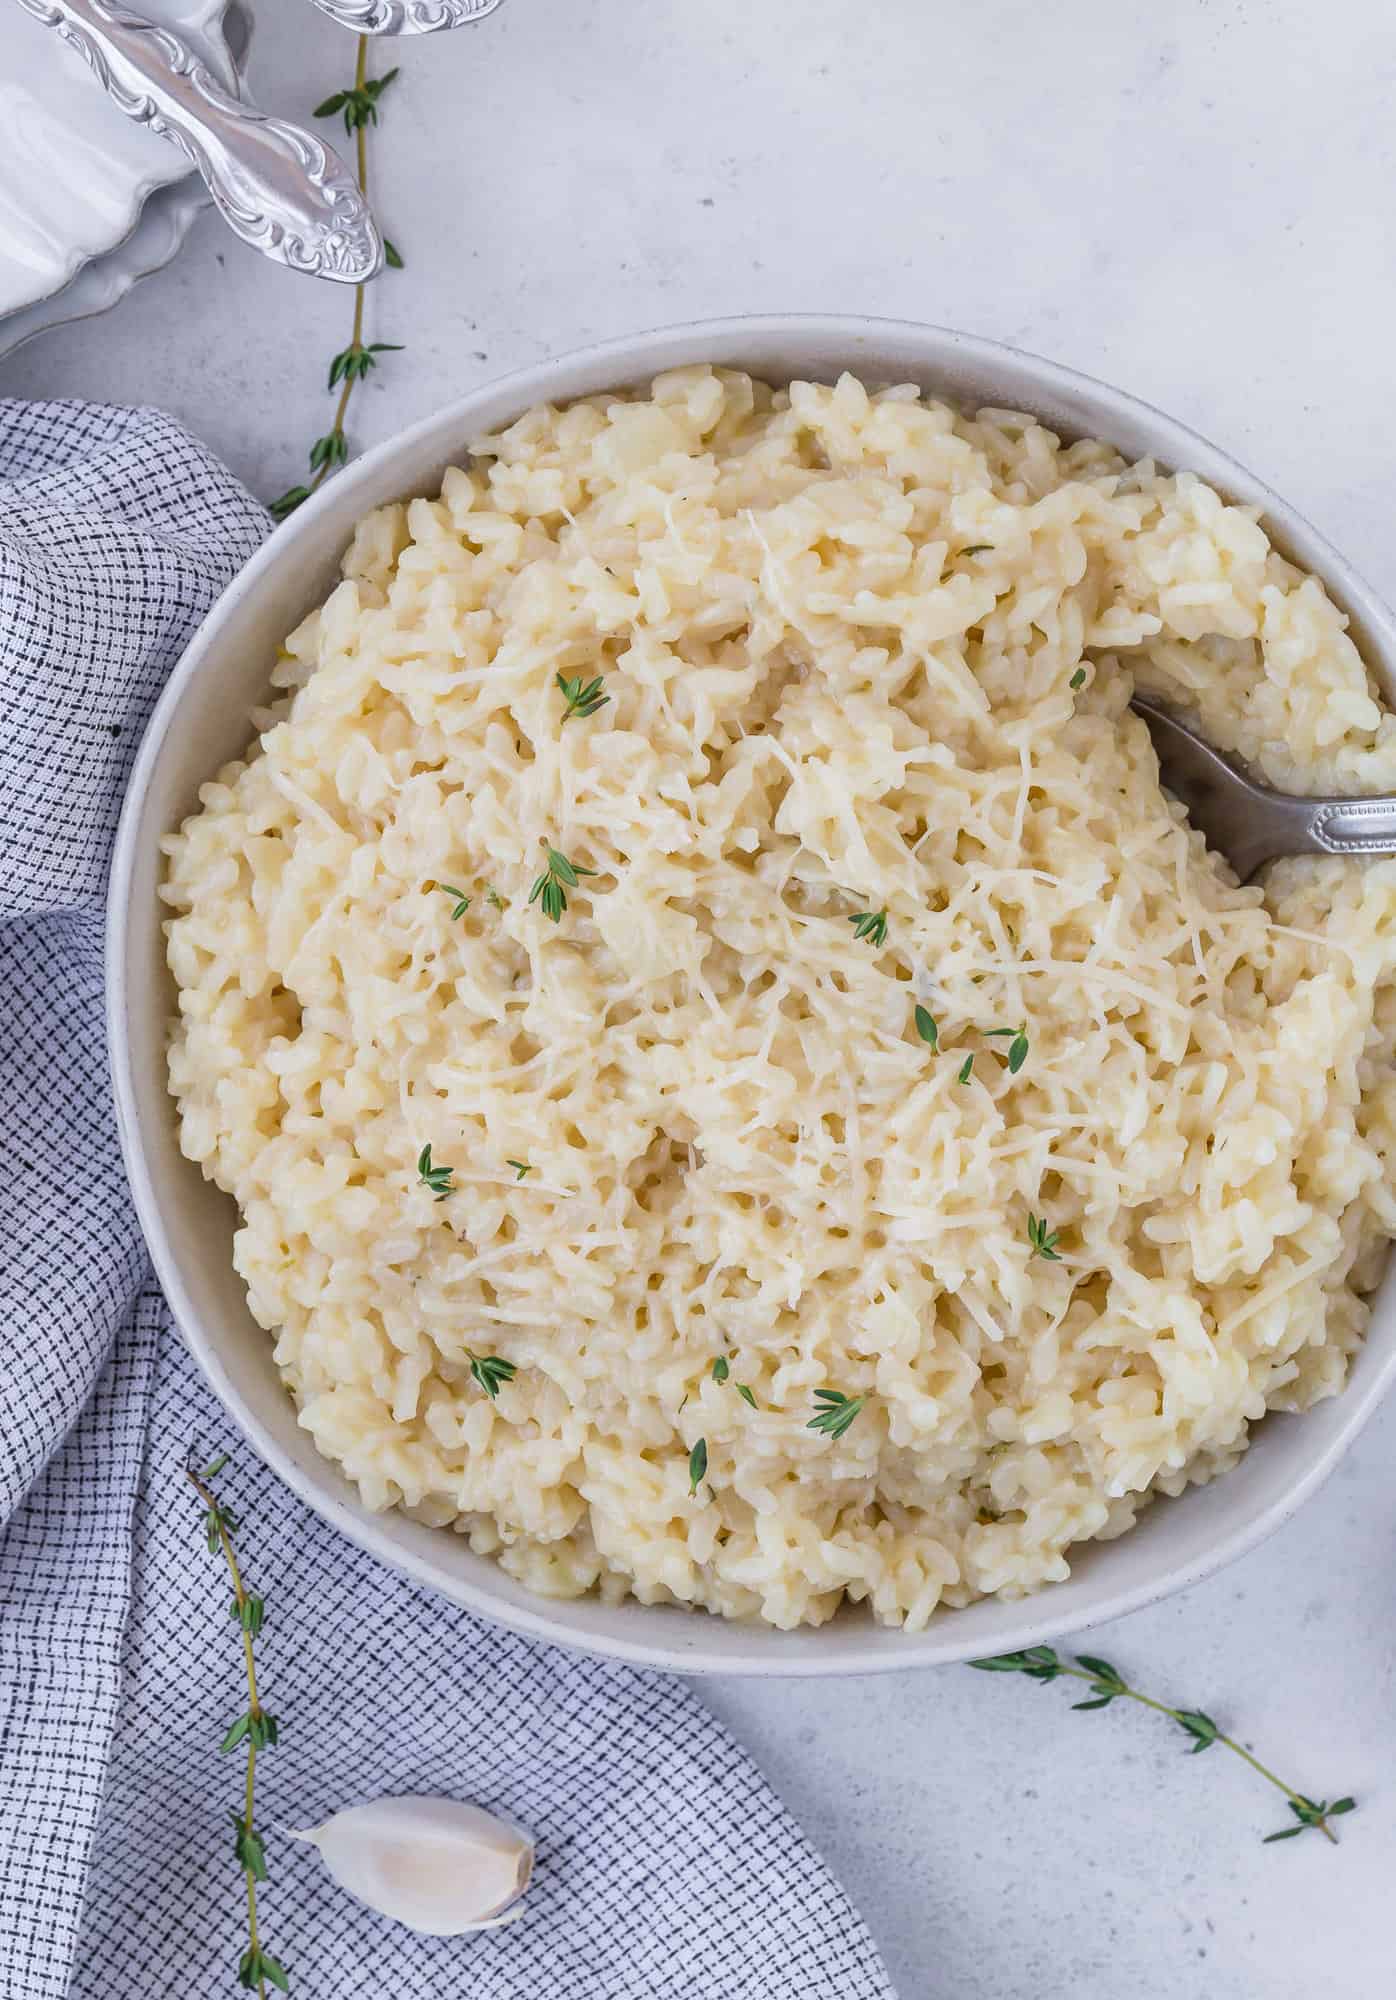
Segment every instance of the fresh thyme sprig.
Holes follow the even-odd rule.
[[[824,1388],[814,1391],[814,1400],[822,1406],[808,1422],[806,1428],[823,1433],[835,1439],[842,1438],[865,1405],[866,1396],[851,1398],[836,1390]]]
[[[419,1182],[431,1192],[437,1201],[444,1200],[453,1190],[453,1168],[446,1165],[434,1165],[432,1159],[432,1147],[429,1141],[422,1149],[417,1162]]]
[[[246,1884],[249,1942],[238,1963],[238,1984],[265,2000],[268,1984],[284,1993],[290,1991],[286,1968],[263,1946],[258,1923],[257,1888],[268,1879],[264,1842],[254,1822],[256,1765],[259,1754],[279,1741],[278,1720],[261,1706],[252,1641],[261,1633],[265,1612],[264,1599],[247,1591],[234,1543],[241,1524],[216,1495],[211,1483],[228,1463],[227,1455],[220,1455],[198,1473],[186,1464],[185,1475],[203,1503],[207,1548],[225,1562],[234,1588],[229,1614],[239,1626],[248,1690],[248,1708],[227,1729],[219,1748],[224,1754],[246,1744],[246,1770],[241,1811],[231,1811],[235,1832],[234,1852]]]
[[[468,893],[456,886],[441,881],[434,884],[435,889],[454,898],[455,902],[451,912],[452,921],[462,919],[468,910],[472,899]]]
[[[510,1158],[506,1160],[506,1164],[515,1169],[516,1181],[522,1182],[532,1170],[531,1164],[517,1159]]]
[[[573,718],[586,719],[610,702],[611,697],[604,692],[604,679],[599,676],[584,684],[580,675],[568,679],[560,671],[555,674],[556,685],[564,696],[566,706],[563,718],[564,723]]]
[[[927,1044],[934,1054],[938,1049],[938,1025],[934,1016],[923,1006],[918,1004],[914,1010],[914,1022],[917,1033],[921,1040]]]
[[[876,912],[866,911],[851,915],[846,919],[853,925],[855,941],[867,940],[880,949],[886,940],[888,925],[888,911],[884,908]]]
[[[1078,691],[1084,684],[1087,677],[1086,668],[1080,667],[1072,675],[1069,682],[1069,686],[1072,691]]]
[[[1063,1676],[1087,1683],[1090,1698],[1072,1705],[1078,1710],[1104,1709],[1117,1699],[1127,1699],[1172,1719],[1191,1740],[1191,1751],[1194,1755],[1218,1743],[1233,1752],[1286,1797],[1297,1824],[1263,1837],[1265,1844],[1293,1837],[1309,1829],[1319,1830],[1336,1845],[1337,1837],[1328,1821],[1356,1809],[1356,1799],[1346,1796],[1329,1803],[1299,1794],[1219,1726],[1204,1711],[1174,1708],[1132,1687],[1110,1663],[1096,1656],[1075,1656],[1075,1665],[1066,1663],[1051,1647],[1042,1646],[970,1662],[971,1666],[986,1672],[1019,1673],[1044,1684]]]
[[[539,900],[543,914],[557,923],[568,906],[566,888],[578,886],[579,877],[594,876],[598,872],[574,863],[550,845],[546,845],[547,860],[544,871],[534,881],[528,900],[530,905]]]
[[[517,1373],[517,1364],[493,1355],[478,1356],[467,1347],[466,1353],[469,1360],[471,1376],[492,1401],[496,1400],[501,1386],[514,1378]]]
[[[1061,1261],[1056,1246],[1061,1232],[1054,1230],[1049,1231],[1047,1217],[1038,1217],[1030,1213],[1027,1222],[1027,1236],[1030,1247],[1030,1254],[1051,1261]]]
[[[345,421],[353,390],[378,364],[378,356],[387,351],[402,351],[399,343],[364,341],[365,284],[356,284],[350,343],[333,356],[328,370],[328,390],[340,389],[330,429],[311,445],[308,456],[311,477],[306,482],[291,486],[270,504],[269,510],[275,520],[283,521],[311,496],[350,455]],[[358,36],[354,85],[335,93],[316,106],[315,117],[343,116],[345,129],[355,140],[357,178],[365,196],[368,192],[367,127],[378,123],[378,101],[400,72],[396,67],[377,80],[367,76],[368,37]],[[395,246],[385,239],[385,260],[391,268],[402,269],[403,261]]]
[[[1056,1230],[1049,1230],[1047,1217],[1038,1217],[1030,1213],[1027,1222],[1027,1237],[1030,1247],[1030,1255],[1049,1261],[1060,1261],[1060,1256],[1056,1246],[1059,1240],[1060,1232]]]
[[[974,1061],[974,1054],[970,1053],[965,1059],[957,1075],[957,1082],[961,1085],[968,1084],[972,1077]]]

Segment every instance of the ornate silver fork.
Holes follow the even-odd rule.
[[[313,4],[342,25],[360,33],[382,35],[429,33],[477,22],[502,4],[502,0],[313,0]]]
[[[1151,697],[1136,695],[1131,704],[1148,725],[1159,763],[1162,782],[1184,805],[1190,821],[1245,881],[1270,859],[1305,853],[1357,856],[1396,854],[1396,797],[1372,797],[1356,799],[1299,797],[1278,792],[1250,777],[1241,767],[1209,745],[1174,714]]]
[[[314,135],[290,123],[269,117],[230,94],[191,48],[176,34],[113,0],[17,0],[19,4],[82,54],[113,101],[127,116],[177,145],[204,179],[221,214],[239,237],[267,256],[297,271],[354,284],[373,276],[383,264],[383,243],[356,181],[337,154]]]

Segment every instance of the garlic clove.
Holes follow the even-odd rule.
[[[520,1917],[534,1859],[534,1838],[515,1824],[464,1802],[418,1794],[385,1798],[344,1809],[315,1829],[286,1831],[318,1848],[329,1874],[354,1897],[384,1915],[426,1935],[450,1936],[499,1926]]]

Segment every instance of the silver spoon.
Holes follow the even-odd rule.
[[[502,0],[312,0],[314,4],[338,23],[358,33],[388,35],[428,33],[469,24],[482,19],[502,4]]]
[[[1278,792],[1250,777],[1241,767],[1206,743],[1165,706],[1138,694],[1130,703],[1149,728],[1164,785],[1184,806],[1190,821],[1229,862],[1242,882],[1266,862],[1284,856],[1313,853],[1347,856],[1396,854],[1396,796],[1355,799],[1299,797]]]
[[[382,240],[355,178],[334,151],[307,130],[265,115],[228,92],[189,45],[168,29],[112,0],[18,0],[18,4],[81,53],[118,108],[134,121],[176,144],[203,178],[221,214],[240,238],[267,256],[295,270],[342,282],[359,283],[373,276],[383,266]]]

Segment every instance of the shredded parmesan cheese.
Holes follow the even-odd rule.
[[[661,377],[648,393],[532,411],[446,476],[441,496],[383,509],[360,524],[337,590],[291,637],[247,759],[220,772],[168,849],[168,948],[181,1008],[169,1055],[185,1150],[240,1206],[235,1258],[306,1429],[377,1507],[453,1527],[540,1591],[675,1600],[794,1627],[858,1600],[889,1623],[1065,1577],[1073,1544],[1127,1529],[1143,1502],[1226,1469],[1267,1407],[1300,1409],[1340,1388],[1396,1213],[1387,1167],[1396,1130],[1396,870],[1388,863],[1289,862],[1241,889],[1162,793],[1147,731],[1126,707],[1134,680],[1188,699],[1211,737],[1296,789],[1396,789],[1396,730],[1322,586],[1278,558],[1249,510],[1006,411],[966,418],[907,389],[763,385],[699,367]],[[556,924],[527,900],[548,843],[585,870]],[[566,721],[556,675],[604,678],[605,707]],[[839,1436],[809,1428],[821,1389],[863,1402]],[[472,1352],[515,1365],[492,1397],[470,1373]],[[424,1145],[452,1179],[439,1202],[415,1171]],[[850,916],[887,910],[886,942],[855,935]],[[1034,1254],[1027,1218],[1040,1218],[1057,1254]],[[936,1018],[937,1050],[915,1032],[918,1001]],[[1016,1074],[1000,1028],[1029,1042]]]

